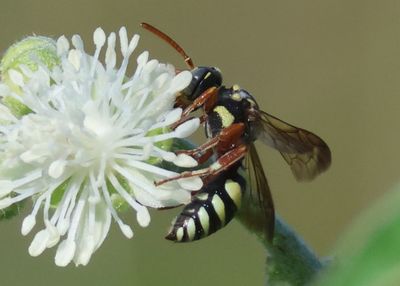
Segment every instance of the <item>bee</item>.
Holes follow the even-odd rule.
[[[203,188],[193,195],[191,202],[185,206],[181,213],[176,217],[166,238],[176,242],[187,242],[202,239],[217,231],[229,223],[240,209],[243,200],[260,210],[263,214],[262,222],[265,227],[265,236],[270,242],[273,238],[275,217],[273,200],[263,167],[254,144],[257,140],[279,151],[284,159],[289,165],[297,181],[308,181],[312,179],[329,168],[331,161],[331,153],[329,147],[321,138],[307,130],[297,127],[261,110],[254,97],[248,92],[237,85],[226,87],[222,84],[222,73],[217,67],[196,67],[193,62],[180,45],[167,35],[150,24],[142,23],[141,26],[162,39],[182,55],[193,76],[191,83],[177,96],[176,105],[183,108],[182,118],[172,128],[191,118],[192,112],[198,109],[202,110],[201,121],[204,123],[207,141],[195,149],[178,151],[190,155],[200,163],[204,162],[212,156],[216,157],[215,162],[203,169],[182,172],[178,176],[160,181],[155,184],[159,185],[177,179],[195,176],[200,176],[204,182]]]

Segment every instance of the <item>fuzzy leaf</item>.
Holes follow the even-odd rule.
[[[391,192],[386,195],[378,204],[365,214],[352,225],[347,235],[341,239],[334,262],[328,271],[319,280],[315,285],[322,286],[336,286],[347,285],[356,286],[360,285],[365,286],[380,285],[378,286],[400,285],[400,185]]]

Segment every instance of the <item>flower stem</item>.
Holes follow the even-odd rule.
[[[250,226],[247,219],[243,217],[243,211],[238,217],[242,224],[258,237],[266,249],[266,281],[265,285],[271,286],[278,285],[285,285],[298,286],[308,284],[323,267],[322,263],[314,253],[296,233],[278,216],[275,218],[275,230],[274,237],[272,242],[266,241],[264,233],[264,226],[260,224],[255,224],[253,219]]]

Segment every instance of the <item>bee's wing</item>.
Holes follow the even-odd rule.
[[[290,166],[296,179],[300,181],[305,181],[313,179],[319,174],[326,170],[330,166],[331,160],[331,153],[329,148],[325,142],[316,135],[308,131],[289,124],[269,114],[262,111],[258,111],[254,114],[255,118],[254,125],[257,138],[266,144],[278,150]]]
[[[242,205],[241,212],[245,213],[244,217],[249,219],[246,221],[246,225],[251,228],[251,227],[259,225],[264,225],[266,238],[271,241],[273,237],[275,217],[274,208],[271,192],[260,160],[254,145],[250,144],[248,147],[248,153],[245,158],[244,165],[247,175],[248,192],[246,194],[246,201],[244,205]]]

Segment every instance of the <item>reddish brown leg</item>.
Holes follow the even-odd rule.
[[[193,111],[201,107],[203,107],[203,122],[205,121],[206,115],[207,113],[211,111],[213,107],[214,107],[218,97],[218,89],[215,87],[211,87],[205,91],[189,105],[186,108],[183,112],[180,120],[174,123],[170,128],[174,129],[181,124],[186,121],[190,119],[189,114]],[[184,104],[182,100],[181,100],[177,102],[177,103],[179,107],[179,104],[184,106]]]
[[[189,105],[184,111],[182,115],[183,118],[193,111],[203,106],[203,110],[207,113],[214,107],[217,100],[218,90],[216,87],[211,87],[203,92],[200,96],[195,99],[192,104]]]
[[[203,153],[203,152],[215,147],[219,153],[225,152],[233,147],[232,145],[238,142],[245,130],[245,126],[244,123],[235,123],[226,128],[222,129],[220,133],[216,136],[207,141],[207,142],[196,148],[191,150],[184,150],[176,152],[178,153],[183,153],[194,156],[199,153]]]
[[[235,163],[242,159],[246,155],[247,151],[247,146],[243,144],[244,145],[240,145],[226,153],[210,166],[207,168],[191,171],[182,172],[181,174],[175,177],[170,178],[155,182],[155,185],[158,186],[168,182],[184,178],[187,178],[196,176],[203,177],[214,176],[223,171],[227,169]]]

